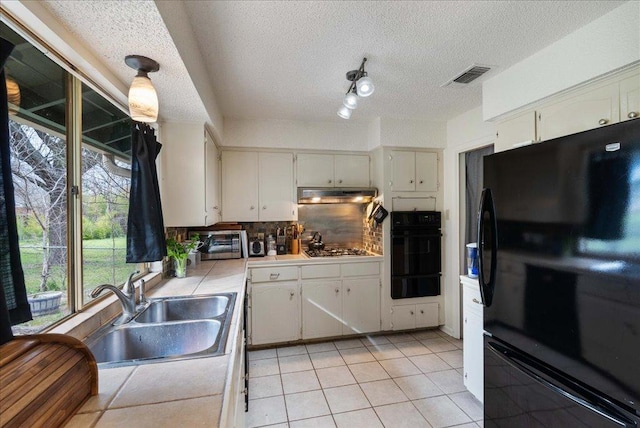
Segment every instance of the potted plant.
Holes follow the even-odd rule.
[[[167,250],[168,256],[174,260],[175,276],[179,278],[183,278],[186,277],[186,270],[188,255],[193,249],[197,248],[199,236],[198,235],[194,235],[191,240],[181,243],[172,238],[167,239]]]

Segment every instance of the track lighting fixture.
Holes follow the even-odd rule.
[[[154,60],[143,56],[135,55],[130,55],[125,57],[125,63],[138,72],[134,78],[129,90],[128,99],[130,116],[134,120],[140,122],[156,122],[158,115],[158,100],[156,92],[148,76],[148,72],[155,72],[159,70],[159,64]]]
[[[343,102],[343,106],[338,110],[338,116],[345,119],[349,119],[351,116],[352,110],[356,108],[358,104],[358,97],[367,97],[373,93],[375,89],[372,80],[368,77],[367,73],[364,69],[364,65],[368,58],[364,57],[360,67],[358,70],[352,70],[346,73],[346,79],[352,82],[348,90],[345,95]]]

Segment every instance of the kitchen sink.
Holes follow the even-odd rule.
[[[214,296],[168,298],[151,302],[148,308],[138,315],[134,320],[139,323],[156,323],[160,322],[214,318],[220,316],[225,312],[229,302],[229,297],[225,295],[216,295]]]
[[[179,359],[220,355],[224,353],[224,349],[227,338],[235,301],[236,293],[224,293],[212,295],[150,299],[150,305],[137,315],[131,322],[117,326],[109,325],[103,327],[87,338],[85,342],[94,355],[99,366],[117,366],[174,360]]]

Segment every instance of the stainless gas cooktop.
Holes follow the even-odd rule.
[[[329,247],[322,250],[306,250],[305,254],[310,257],[328,257],[351,256],[368,256],[372,255],[365,250],[360,248],[331,248]]]

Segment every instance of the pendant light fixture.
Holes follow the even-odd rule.
[[[357,108],[358,102],[358,97],[367,97],[373,93],[375,89],[372,80],[368,77],[367,73],[364,69],[364,65],[367,60],[366,56],[363,60],[359,69],[350,71],[346,73],[346,79],[352,82],[344,98],[342,107],[338,111],[338,116],[345,119],[349,119],[353,109]]]
[[[7,95],[8,107],[9,113],[15,115],[19,110],[21,102],[21,95],[20,88],[16,80],[7,74],[6,73],[5,79]]]
[[[158,115],[158,100],[156,92],[147,73],[154,72],[159,71],[159,65],[155,60],[139,55],[130,55],[125,57],[125,63],[130,67],[137,70],[137,74],[134,78],[130,87],[128,96],[129,112],[132,119],[139,122],[156,122]]]

